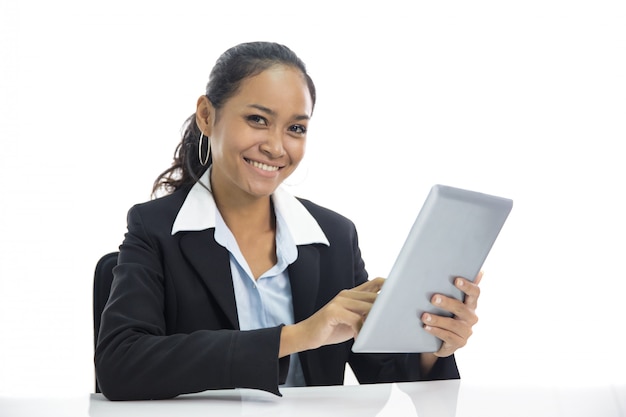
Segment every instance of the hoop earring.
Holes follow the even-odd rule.
[[[210,154],[210,145],[211,147],[210,139],[211,138],[207,137],[208,145],[206,156],[204,159],[202,156],[202,147],[204,135],[202,131],[201,130],[200,136],[198,142],[198,153],[199,161],[202,166],[206,166],[209,160]]]

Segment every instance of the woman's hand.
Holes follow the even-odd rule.
[[[282,327],[279,357],[306,350],[313,349],[327,345],[340,343],[357,336],[384,282],[384,278],[376,278],[351,289],[342,291],[327,304],[306,320],[293,325]]]
[[[477,323],[478,318],[475,312],[480,292],[479,284],[482,278],[482,270],[473,282],[463,278],[456,278],[455,282],[455,286],[465,293],[464,302],[438,294],[435,294],[430,301],[436,306],[452,313],[454,317],[447,317],[424,313],[422,316],[425,330],[441,339],[443,342],[440,349],[433,354],[438,357],[446,357],[451,355],[458,349],[466,345],[467,341],[472,334],[472,327]]]

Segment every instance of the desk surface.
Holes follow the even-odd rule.
[[[463,381],[434,381],[426,382],[383,384],[354,386],[315,387],[282,389],[283,398],[264,392],[244,389],[211,391],[183,396],[170,400],[117,402],[108,401],[100,394],[90,394],[74,398],[49,398],[42,396],[15,398],[0,396],[0,415],[4,417],[38,416],[55,417],[80,417],[85,416],[98,417],[131,415],[137,417],[147,416],[154,417],[175,416],[179,417],[210,416],[261,416],[282,417],[331,416],[386,417],[410,416],[429,417],[517,416],[550,417],[563,416],[626,417],[626,385],[612,385],[576,387],[513,385],[478,385]]]

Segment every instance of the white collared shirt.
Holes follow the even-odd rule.
[[[293,196],[279,186],[272,196],[276,220],[276,249],[277,263],[255,280],[247,263],[240,250],[235,238],[220,214],[212,194],[198,182],[191,189],[175,219],[171,234],[183,231],[197,231],[215,228],[215,241],[228,250],[240,329],[247,330],[294,324],[291,287],[287,267],[297,259],[298,253],[297,246],[315,243],[329,244],[328,240],[317,222],[304,206]],[[305,382],[298,354],[291,355],[289,371],[285,386],[304,386]],[[210,189],[210,167],[199,181]]]

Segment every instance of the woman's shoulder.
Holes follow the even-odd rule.
[[[355,229],[354,223],[350,219],[339,213],[333,210],[315,203],[306,199],[298,197],[297,198],[304,207],[308,210],[325,232],[329,230],[337,230],[343,233],[347,227],[347,229]]]
[[[128,216],[137,215],[145,219],[149,219],[153,221],[163,221],[170,218],[173,221],[180,209],[189,191],[188,189],[179,189],[167,195],[163,196],[144,202],[136,204],[130,208]]]

